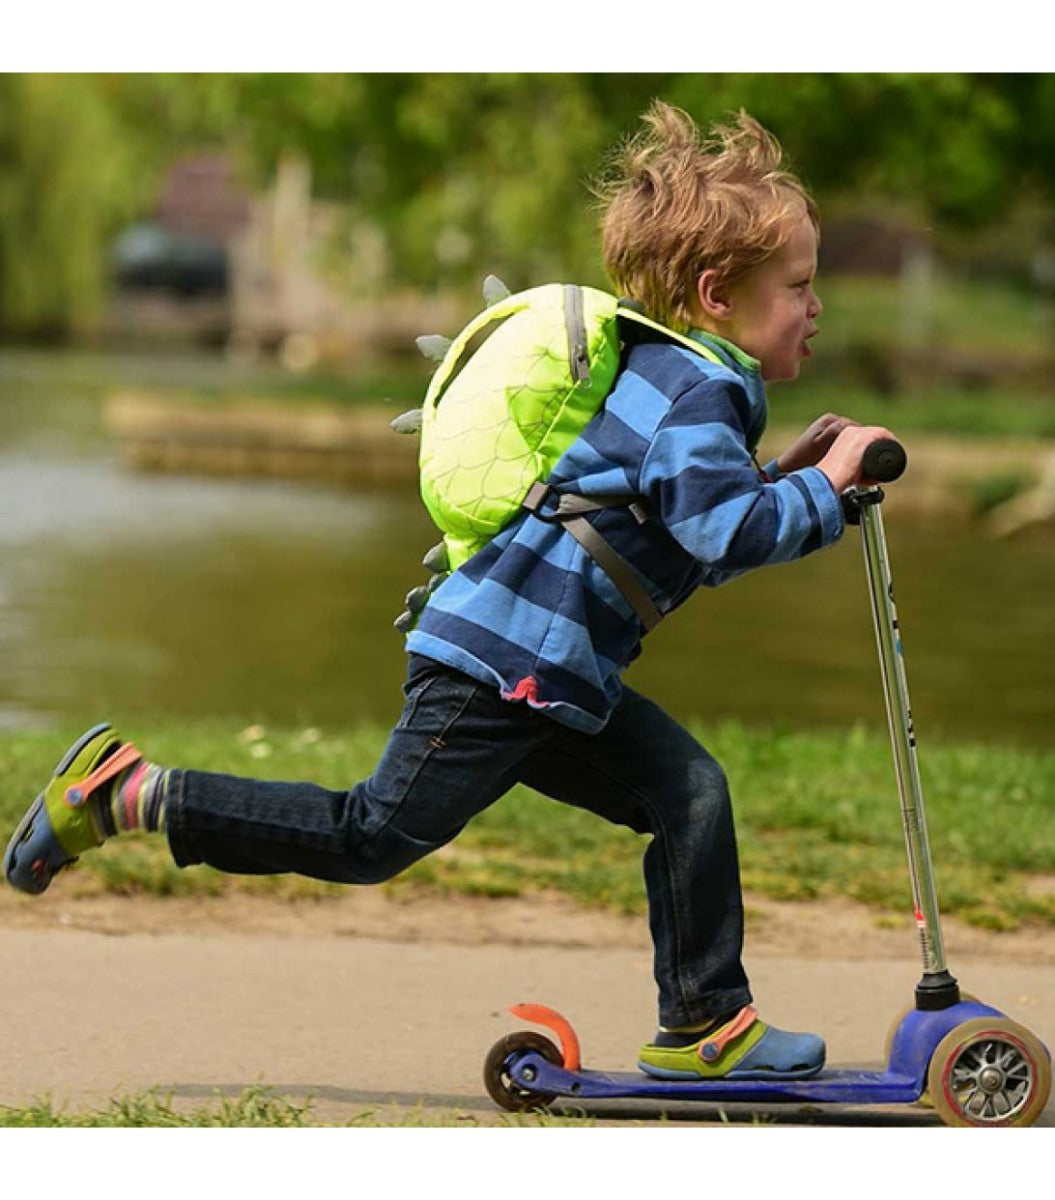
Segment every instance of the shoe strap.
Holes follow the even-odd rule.
[[[65,802],[73,808],[80,807],[99,786],[117,775],[142,758],[141,752],[131,743],[125,743],[94,771],[78,783],[71,784],[64,792]]]
[[[741,1009],[735,1017],[699,1043],[698,1052],[700,1058],[706,1062],[712,1062],[718,1058],[730,1042],[748,1030],[758,1019],[757,1011],[753,1006],[749,1005]]]

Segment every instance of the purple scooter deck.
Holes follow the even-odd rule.
[[[846,1070],[829,1070],[807,1079],[793,1080],[664,1080],[633,1072],[604,1072],[586,1069],[571,1073],[546,1061],[540,1054],[528,1052],[512,1069],[510,1075],[523,1089],[574,1099],[598,1099],[627,1098],[734,1102],[911,1103],[919,1099],[924,1089],[919,1079],[887,1071],[873,1072]]]

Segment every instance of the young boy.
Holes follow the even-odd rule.
[[[175,861],[242,873],[292,872],[355,885],[384,881],[454,838],[470,819],[519,783],[652,837],[643,857],[661,1028],[639,1053],[640,1068],[659,1077],[805,1077],[821,1070],[826,1049],[820,1037],[777,1030],[756,1016],[742,962],[742,905],[732,812],[724,774],[708,752],[657,706],[621,683],[620,672],[639,653],[644,628],[620,590],[561,525],[527,511],[437,589],[409,636],[405,706],[374,774],[343,792],[305,783],[269,782],[156,766],[104,724],[91,729],[71,747],[15,832],[4,859],[5,876],[16,889],[40,894],[57,871],[105,839],[135,829],[165,831]],[[626,494],[629,507],[605,508],[590,518],[607,542],[628,561],[662,614],[670,613],[702,585],[714,586],[755,567],[796,559],[836,541],[844,530],[838,493],[861,480],[860,459],[868,443],[890,433],[826,414],[763,472],[753,457],[766,420],[765,382],[796,378],[822,311],[813,287],[818,241],[818,213],[800,182],[784,170],[777,142],[745,113],[705,142],[686,114],[659,102],[648,111],[643,132],[624,147],[603,190],[603,254],[615,287],[653,318],[699,340],[720,362],[665,343],[635,345],[608,401],[550,476],[555,490],[587,495]]]

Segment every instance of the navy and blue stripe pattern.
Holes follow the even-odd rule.
[[[636,571],[662,613],[678,608],[699,586],[717,586],[753,568],[795,560],[836,541],[844,530],[840,503],[826,476],[814,467],[780,477],[772,464],[762,479],[752,458],[766,422],[766,397],[757,368],[716,341],[694,333],[723,359],[717,364],[676,345],[636,345],[605,406],[558,463],[549,479],[555,490],[595,496],[621,494],[644,497],[652,515],[642,523],[626,508],[604,509],[589,517],[599,532]],[[621,671],[640,653],[643,631],[636,614],[608,576],[561,526],[543,519],[555,500],[548,500],[539,517],[525,512],[436,590],[407,640],[407,651],[437,659],[498,687],[510,700],[523,700],[571,726],[591,733],[602,728],[621,692]]]

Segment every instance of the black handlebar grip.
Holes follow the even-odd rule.
[[[907,455],[901,444],[890,438],[882,438],[874,441],[868,445],[862,457],[861,475],[865,478],[880,483],[892,482],[902,475],[907,465]]]

